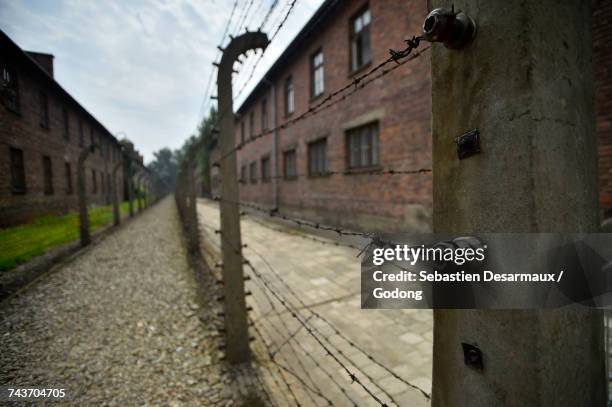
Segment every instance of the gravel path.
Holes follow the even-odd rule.
[[[167,198],[69,262],[60,266],[17,295],[0,303],[0,385],[41,386],[53,385],[67,387],[74,398],[70,405],[170,405],[235,405],[225,385],[230,380],[217,362],[218,354],[210,317],[199,311],[195,286],[184,252],[174,202]]]

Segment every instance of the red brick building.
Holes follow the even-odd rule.
[[[111,203],[111,183],[112,169],[121,159],[120,143],[109,131],[53,79],[53,55],[23,51],[4,33],[0,30],[0,62],[2,93],[0,111],[0,227],[21,223],[29,220],[41,214],[62,213],[77,209],[76,174],[78,157],[82,149],[93,143],[99,147],[85,161],[85,176],[89,204],[103,205]],[[121,194],[122,171],[118,171],[118,193]]]
[[[431,221],[432,191],[431,174],[388,175],[370,174],[372,169],[416,170],[431,167],[430,115],[431,101],[429,56],[425,54],[375,81],[332,107],[277,132],[256,139],[237,152],[238,173],[241,180],[240,200],[278,208],[283,212],[325,223],[367,230],[409,230],[428,229]],[[404,40],[420,33],[423,21],[428,12],[426,0],[384,0],[342,1],[326,0],[273,65],[236,112],[236,144],[279,126],[312,107],[355,77],[388,58],[389,48],[400,49],[404,47]],[[600,185],[602,209],[612,208],[612,100],[611,85],[612,1],[598,1],[594,6],[594,49],[597,125],[600,142]],[[216,171],[213,167],[212,180],[217,183]]]
[[[431,167],[430,118],[430,71],[428,57],[423,57],[406,64],[375,81],[338,104],[296,124],[250,143],[238,153],[239,173],[243,181],[240,187],[241,200],[255,202],[271,207],[278,206],[283,212],[327,223],[359,228],[429,229],[432,191],[431,174],[395,175],[371,174],[376,169],[413,170]],[[372,0],[368,2],[326,1],[274,64],[237,112],[236,137],[238,143],[293,118],[321,101],[332,91],[341,87],[389,56],[389,47],[405,48],[404,40],[420,32],[425,9],[425,1],[385,0]]]

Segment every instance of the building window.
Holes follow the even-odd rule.
[[[268,129],[268,119],[267,104],[267,100],[265,97],[262,101],[261,108],[261,129],[262,133],[266,132]]]
[[[244,144],[245,142],[245,122],[243,119],[241,122],[241,144]]]
[[[270,156],[263,156],[261,160],[261,176],[262,182],[269,182],[271,177],[270,166]]]
[[[308,145],[308,152],[309,174],[311,176],[318,176],[325,175],[327,171],[327,140],[323,138]]]
[[[11,69],[7,67],[2,67],[2,102],[6,108],[12,111],[17,112],[19,111],[19,98],[17,76],[15,72]]]
[[[104,157],[104,150],[103,139],[102,135],[98,135],[98,141],[99,153],[101,157]]]
[[[297,178],[296,151],[297,150],[293,149],[283,153],[283,163],[284,177],[288,179]]]
[[[95,194],[97,193],[97,175],[95,170],[93,168],[92,171],[92,193]]]
[[[255,135],[255,124],[254,113],[255,112],[251,111],[249,117],[249,137],[252,139]]]
[[[350,51],[351,61],[351,71],[355,71],[371,62],[370,32],[369,28],[371,19],[370,10],[367,8],[356,15],[351,21],[351,47]]]
[[[311,62],[311,94],[313,98],[322,94],[324,90],[324,69],[323,62],[324,62],[322,49],[312,55]]]
[[[379,164],[378,141],[379,138],[378,123],[372,123],[348,131],[346,136],[347,156],[347,160],[348,168],[359,168],[375,166]]]
[[[79,120],[79,146],[82,147],[83,147],[84,143],[84,131],[83,124],[82,120]]]
[[[93,126],[90,131],[90,145],[94,145],[95,143],[95,138]]]
[[[100,178],[101,192],[104,196],[105,192],[105,174],[102,172],[100,172]]]
[[[73,193],[72,174],[71,169],[71,165],[68,161],[65,164],[65,174],[66,190],[66,194],[68,194],[69,195]]]
[[[39,114],[40,126],[44,128],[48,128],[49,126],[48,98],[45,92],[41,91],[39,93]]]
[[[241,167],[240,180],[242,183],[246,183],[247,181],[247,167],[246,165],[242,165]]]
[[[63,129],[64,137],[65,139],[69,139],[69,114],[68,109],[64,107],[63,110]]]
[[[250,181],[251,183],[255,183],[257,182],[256,171],[256,162],[254,161],[255,162],[251,162],[249,166],[249,175]]]
[[[21,149],[10,147],[11,190],[15,194],[26,194],[26,185],[24,163],[24,159],[23,152]]]
[[[290,75],[285,82],[285,115],[289,115],[294,112],[294,90],[293,79]]]
[[[44,188],[44,192],[46,195],[50,195],[54,193],[53,186],[53,177],[51,157],[47,156],[43,156],[43,172]]]

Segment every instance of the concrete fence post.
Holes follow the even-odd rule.
[[[93,143],[88,147],[83,149],[79,155],[77,163],[77,191],[78,199],[79,221],[80,243],[82,247],[89,245],[91,242],[91,237],[89,227],[89,223],[87,203],[87,195],[85,177],[86,177],[84,164],[89,154],[94,152],[96,147]]]
[[[133,179],[133,175],[132,160],[128,157],[126,168],[127,168],[126,175],[128,206],[129,217],[133,219],[134,213],[133,200],[134,194]]]
[[[117,188],[118,188],[117,181],[117,172],[123,163],[120,161],[116,163],[112,170],[112,174],[111,181],[112,184],[111,189],[111,194],[113,209],[113,217],[114,225],[117,226],[120,224],[120,209]]]
[[[515,2],[464,0],[431,0],[431,6],[463,11],[477,22],[477,36],[463,49],[449,49],[434,43],[432,50],[432,106],[434,231],[438,233],[515,232],[594,232],[598,230],[597,156],[593,103],[593,71],[591,53],[591,2],[546,0]],[[577,307],[557,310],[436,310],[434,314],[433,407],[479,407],[502,406],[540,407],[606,406],[606,388],[603,319],[600,311]],[[456,138],[473,129],[480,131],[480,153],[460,160],[458,156]],[[462,343],[476,344],[483,351],[484,370],[473,369],[464,363]]]
[[[242,262],[239,209],[237,202],[239,201],[235,147],[236,143],[232,93],[232,79],[233,65],[239,56],[249,50],[266,48],[268,44],[267,35],[261,32],[248,32],[230,40],[232,41],[224,51],[219,65],[217,78],[218,94],[218,107],[220,114],[220,134],[219,138],[221,158],[220,165],[221,184],[220,188],[221,244],[222,249],[226,342],[226,356],[228,361],[233,364],[240,364],[250,360],[249,342]]]
[[[137,207],[138,213],[141,213],[143,208],[142,205],[142,177],[143,175],[141,171],[140,171],[136,174],[135,178],[136,182],[136,193]]]

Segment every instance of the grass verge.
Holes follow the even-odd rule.
[[[35,257],[43,254],[55,247],[77,240],[79,236],[78,216],[77,212],[71,212],[65,215],[55,216],[43,216],[30,223],[0,230],[0,272],[11,269]],[[112,206],[102,206],[89,209],[90,230],[92,233],[101,228],[112,223]],[[128,213],[128,202],[123,202],[120,207],[121,217]]]

